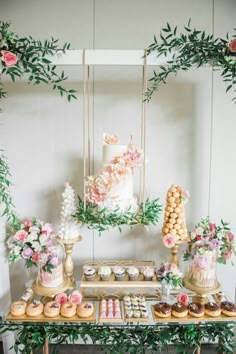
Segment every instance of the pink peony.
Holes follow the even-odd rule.
[[[17,231],[14,237],[15,239],[23,243],[24,243],[28,236],[28,233],[24,230],[20,230],[18,231]]]
[[[177,302],[182,304],[186,306],[187,306],[189,302],[189,298],[187,293],[179,293],[177,297]]]
[[[170,248],[174,247],[176,242],[176,236],[171,234],[168,234],[163,237],[163,242],[165,247]]]
[[[118,144],[120,143],[118,135],[112,135],[104,134],[104,138],[103,136],[104,142],[105,144],[114,145]]]
[[[231,41],[229,44],[229,48],[230,52],[235,53],[236,53],[236,38],[232,40]]]
[[[42,234],[44,234],[48,236],[52,235],[54,232],[52,225],[48,223],[45,223],[42,227]]]
[[[22,258],[27,259],[29,259],[33,254],[33,250],[29,247],[25,247],[22,252]]]
[[[33,254],[31,258],[34,263],[37,263],[39,259],[39,253],[37,252],[33,252]]]
[[[32,221],[30,220],[24,220],[23,224],[24,224],[25,227],[31,227],[32,225]]]
[[[55,301],[59,303],[61,305],[67,302],[68,298],[66,293],[62,293],[58,294],[55,298]]]
[[[68,296],[68,300],[70,303],[79,304],[80,304],[82,300],[82,294],[78,291],[74,291]]]
[[[5,63],[7,67],[11,67],[15,65],[16,64],[18,60],[17,56],[13,53],[9,51],[2,50],[1,52],[2,56],[1,60]]]

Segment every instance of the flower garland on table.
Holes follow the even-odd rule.
[[[54,236],[55,238],[54,231],[52,225],[43,221],[34,218],[31,220],[24,220],[22,224],[21,221],[15,228],[15,233],[7,239],[7,245],[9,249],[8,259],[10,263],[14,263],[22,259],[23,259],[27,268],[29,268],[33,266],[37,266],[37,262],[40,260],[43,264],[43,271],[51,273],[52,269],[56,268],[57,264],[57,257],[50,252],[48,248],[48,243]]]
[[[214,68],[212,69],[221,71],[222,80],[227,83],[226,93],[227,92],[235,87],[236,81],[236,61],[234,57],[236,54],[236,34],[233,35],[231,40],[230,40],[227,32],[226,38],[214,38],[213,35],[209,35],[204,31],[195,29],[190,27],[190,20],[188,26],[184,27],[184,32],[177,34],[177,26],[172,29],[168,22],[165,28],[163,27],[160,34],[160,42],[154,35],[154,42],[150,44],[147,50],[147,55],[149,55],[153,52],[156,52],[157,58],[161,56],[169,57],[171,58],[166,60],[166,65],[160,66],[158,72],[154,71],[154,76],[149,80],[153,84],[148,89],[145,95],[146,100],[150,101],[154,92],[159,89],[160,84],[165,83],[170,74],[177,74],[180,70],[187,71],[193,67],[200,67],[206,65],[210,65]],[[236,94],[232,99],[236,104]]]
[[[185,252],[184,256],[184,260],[193,259],[195,255],[202,256],[210,254],[214,251],[216,252],[217,260],[218,263],[226,264],[227,260],[231,259],[234,253],[235,255],[234,236],[230,230],[229,224],[221,220],[221,224],[217,226],[216,224],[211,222],[209,215],[208,217],[202,218],[195,228],[190,234],[190,237],[187,250]]]
[[[58,44],[58,40],[53,38],[49,40],[42,41],[33,39],[31,36],[24,37],[20,37],[9,30],[10,22],[6,22],[0,21],[0,78],[1,76],[1,72],[9,76],[14,83],[17,78],[21,78],[24,74],[28,75],[28,83],[32,83],[36,85],[44,83],[52,86],[53,90],[58,90],[61,96],[66,95],[68,100],[76,99],[75,92],[77,91],[70,89],[66,89],[62,84],[67,78],[62,70],[61,74],[56,73],[56,65],[52,65],[52,64],[48,57],[57,54],[62,54],[70,48],[70,43],[65,43],[61,49]],[[0,99],[6,97],[6,92],[2,81],[0,81]]]

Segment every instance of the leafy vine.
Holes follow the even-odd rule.
[[[167,57],[166,65],[160,65],[158,72],[154,71],[154,75],[149,81],[153,84],[147,90],[145,96],[146,100],[150,101],[154,92],[159,89],[160,84],[166,84],[166,81],[170,74],[176,74],[180,71],[187,71],[193,67],[198,68],[205,65],[210,65],[214,68],[212,69],[221,71],[222,80],[227,83],[226,93],[233,88],[236,93],[235,87],[236,81],[236,62],[235,58],[236,54],[236,34],[233,35],[231,41],[227,32],[226,38],[215,38],[204,31],[191,28],[190,21],[181,34],[177,34],[177,26],[172,29],[169,23],[167,23],[166,27],[163,27],[160,34],[160,42],[154,35],[154,42],[150,44],[147,50],[147,55],[149,55],[153,52],[156,53],[157,57],[163,56]],[[236,94],[232,99],[236,104]]]

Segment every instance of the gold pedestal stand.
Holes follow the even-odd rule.
[[[208,288],[200,288],[192,284],[186,276],[183,280],[183,283],[186,288],[196,293],[196,295],[197,296],[193,297],[193,301],[198,302],[204,305],[204,304],[208,303],[208,295],[213,295],[219,293],[220,287],[220,283],[217,281],[216,285],[214,287]]]
[[[63,292],[67,290],[68,288],[69,283],[67,277],[64,277],[63,283],[57,287],[53,288],[45,287],[40,284],[37,284],[36,280],[32,285],[32,288],[35,294],[36,293],[38,295],[45,296],[43,297],[53,298],[58,294]]]
[[[174,263],[175,264],[179,267],[178,254],[179,247],[180,245],[188,242],[187,240],[185,241],[178,240],[177,242],[176,240],[175,246],[171,248],[171,254],[170,263]]]
[[[64,263],[64,267],[65,273],[67,277],[68,281],[68,288],[66,289],[74,289],[76,285],[75,282],[75,280],[73,275],[74,263],[73,265],[72,254],[73,248],[76,243],[81,241],[82,240],[82,236],[78,235],[80,236],[74,237],[76,238],[65,240],[67,239],[62,239],[58,237],[57,239],[64,245],[66,256]]]

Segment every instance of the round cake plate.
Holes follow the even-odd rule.
[[[67,290],[69,287],[69,282],[67,278],[64,278],[64,280],[62,284],[57,287],[53,288],[48,288],[36,283],[36,281],[32,284],[32,288],[34,292],[38,295],[39,295],[47,297],[52,298],[58,294],[63,292]]]

